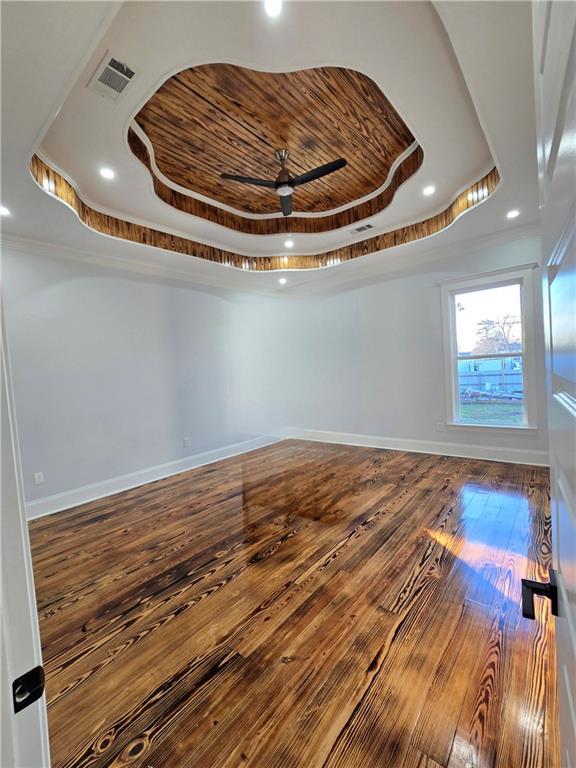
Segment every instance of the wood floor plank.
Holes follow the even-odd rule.
[[[546,604],[539,600],[537,622],[521,618],[520,578],[545,578],[551,555],[547,470],[536,467],[289,440],[31,522],[30,528],[46,676],[53,768],[205,768],[249,766],[256,768],[386,768],[557,768],[558,746],[553,622]]]

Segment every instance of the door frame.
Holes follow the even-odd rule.
[[[2,557],[0,592],[2,610],[0,636],[1,646],[0,662],[2,695],[1,726],[2,730],[1,763],[4,768],[50,768],[50,757],[46,699],[44,695],[17,713],[13,710],[12,681],[37,666],[42,666],[41,644],[28,528],[25,510],[23,487],[10,364],[7,343],[3,307],[0,299],[1,349],[2,480],[0,534]]]

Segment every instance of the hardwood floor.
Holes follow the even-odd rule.
[[[546,578],[550,555],[548,472],[544,468],[297,441],[287,441],[34,521],[30,525],[47,683],[53,767],[227,768],[244,765],[259,768],[427,768],[559,768],[555,681],[554,628],[547,601],[537,599],[537,621],[523,620],[520,609],[520,578]]]

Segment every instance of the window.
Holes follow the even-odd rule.
[[[444,319],[447,377],[448,423],[453,425],[494,427],[535,428],[533,331],[531,268],[495,273],[461,282],[452,282],[442,285],[442,298]]]

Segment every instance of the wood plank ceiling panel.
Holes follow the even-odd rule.
[[[172,76],[159,88],[139,111],[135,119],[152,144],[158,169],[172,182],[243,212],[274,215],[279,209],[277,196],[274,190],[246,186],[219,178],[222,172],[274,179],[280,170],[273,151],[278,148],[290,150],[289,170],[296,175],[341,156],[349,162],[347,166],[328,177],[298,188],[294,195],[294,212],[324,212],[348,204],[375,191],[384,183],[395,160],[414,143],[414,137],[392,105],[374,82],[361,72],[338,67],[324,67],[285,73],[266,73],[226,64],[208,64],[187,69]]]

